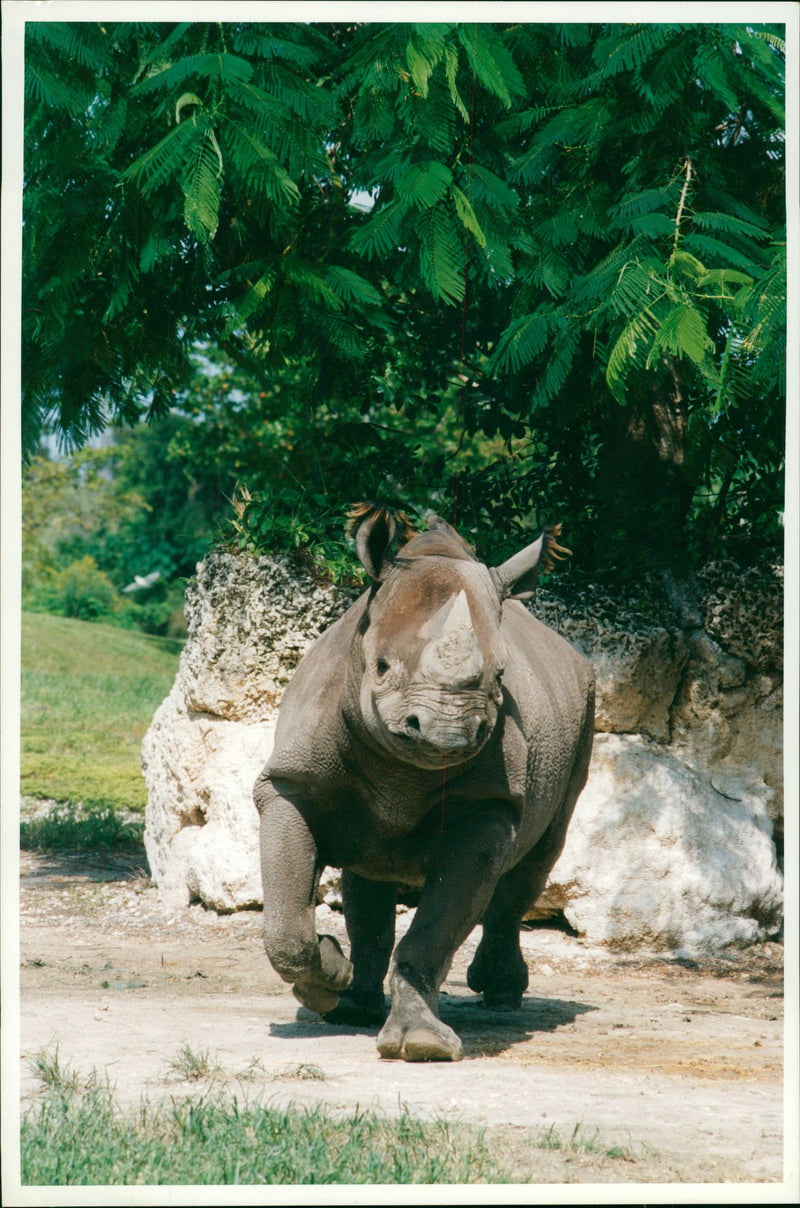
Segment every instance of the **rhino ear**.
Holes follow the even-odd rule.
[[[561,533],[561,524],[546,526],[537,540],[496,568],[490,568],[490,574],[501,598],[528,599],[533,595],[537,587],[540,571],[548,573],[553,569],[554,561],[571,555],[571,551],[557,544],[557,539]]]
[[[353,506],[349,513],[350,520],[349,533],[354,537],[358,556],[371,579],[378,581],[385,576],[389,565],[388,552],[395,534],[396,524],[393,514],[387,509],[371,503],[361,503]]]

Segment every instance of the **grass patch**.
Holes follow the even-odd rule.
[[[580,1121],[574,1127],[569,1137],[562,1137],[552,1125],[538,1136],[535,1143],[538,1149],[562,1151],[571,1154],[587,1154],[626,1160],[634,1160],[631,1152],[627,1147],[619,1145],[609,1145],[601,1140],[599,1129],[589,1132]]]
[[[41,1049],[31,1060],[31,1069],[33,1074],[40,1079],[44,1088],[49,1091],[69,1095],[79,1090],[81,1084],[79,1076],[76,1071],[67,1066],[63,1066],[60,1061],[57,1044],[52,1052],[45,1048]]]
[[[144,811],[146,791],[140,768],[140,745],[156,709],[171,688],[177,670],[181,642],[105,625],[42,614],[22,613],[21,742],[21,792],[27,796],[82,803],[90,809]]]
[[[509,1175],[494,1162],[481,1132],[442,1120],[429,1123],[403,1112],[397,1119],[359,1110],[344,1117],[322,1108],[273,1107],[222,1094],[153,1104],[143,1100],[136,1109],[120,1110],[114,1103],[111,1088],[90,1079],[83,1087],[62,1070],[59,1085],[51,1085],[42,1102],[24,1115],[21,1122],[22,1181],[25,1185],[228,1184],[308,1184],[379,1183],[417,1184],[506,1182]]]
[[[323,1081],[327,1080],[327,1075],[318,1065],[306,1063],[285,1066],[273,1075],[274,1080],[290,1080]]]
[[[20,822],[20,847],[27,851],[139,851],[143,844],[143,821],[125,821],[111,809],[88,811],[67,804],[53,806],[46,815]]]
[[[173,1058],[168,1063],[170,1075],[189,1081],[198,1081],[209,1077],[221,1069],[218,1063],[212,1058],[209,1050],[199,1050],[195,1052],[188,1043],[184,1043]]]

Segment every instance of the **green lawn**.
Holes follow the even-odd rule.
[[[181,643],[115,627],[42,614],[22,614],[21,738],[21,792],[28,796],[82,804],[88,808],[144,810],[146,791],[140,768],[140,744],[158,705],[169,692],[177,670]]]
[[[337,1117],[321,1107],[304,1108],[251,1104],[239,1096],[206,1095],[118,1110],[108,1088],[96,1086],[84,1091],[72,1085],[50,1094],[21,1120],[22,1180],[24,1185],[205,1184],[467,1183],[506,1182],[511,1177],[491,1155],[481,1133],[460,1123],[422,1121],[405,1112],[396,1120],[368,1111]]]

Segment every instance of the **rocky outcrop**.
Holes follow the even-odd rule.
[[[197,578],[188,585],[186,599],[187,640],[173,688],[156,713],[142,745],[142,765],[148,792],[144,841],[154,882],[177,906],[197,899],[220,912],[261,904],[261,884],[258,854],[258,820],[251,789],[270,752],[280,697],[300,659],[313,640],[345,610],[353,596],[297,571],[287,558],[255,558],[218,549],[199,564]]]
[[[773,839],[782,837],[782,581],[779,568],[765,566],[743,572],[726,564],[709,567],[691,583],[654,577],[625,592],[606,593],[596,586],[576,588],[566,578],[539,592],[530,609],[585,653],[597,669],[598,693],[595,749],[588,784],[578,804],[567,842],[540,906],[562,910],[571,924],[590,939],[628,947],[642,944],[673,949],[718,948],[775,933],[780,926],[782,888]],[[173,690],[155,715],[142,750],[149,795],[145,839],[154,880],[176,903],[199,899],[219,911],[260,903],[256,812],[252,803],[252,785],[270,751],[279,697],[306,648],[357,595],[319,584],[283,558],[253,558],[217,549],[201,564],[187,594],[188,639]],[[336,880],[325,879],[325,901],[335,901]]]
[[[571,824],[563,854],[553,870],[545,899],[550,908],[560,908],[572,926],[593,940],[624,948],[645,945],[693,952],[752,942],[776,931],[781,917],[782,883],[776,866],[771,824],[762,798],[756,792],[733,798],[719,793],[708,780],[663,747],[636,735],[600,734],[597,738],[588,782]]]
[[[671,575],[651,579],[611,599],[595,588],[575,594],[567,584],[542,593],[533,610],[587,655],[595,666],[599,683],[595,743],[587,786],[578,803],[565,847],[537,909],[560,908],[574,927],[591,939],[626,946],[644,944],[693,950],[750,942],[778,931],[782,914],[782,881],[775,854],[783,836],[782,721],[782,568],[766,566],[742,572],[726,564],[708,567],[692,582],[677,582]]]

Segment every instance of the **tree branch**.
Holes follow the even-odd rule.
[[[675,232],[673,248],[673,256],[677,250],[680,237],[680,225],[688,191],[692,176],[692,160],[687,156],[684,165],[684,170],[685,176],[675,219]]]

